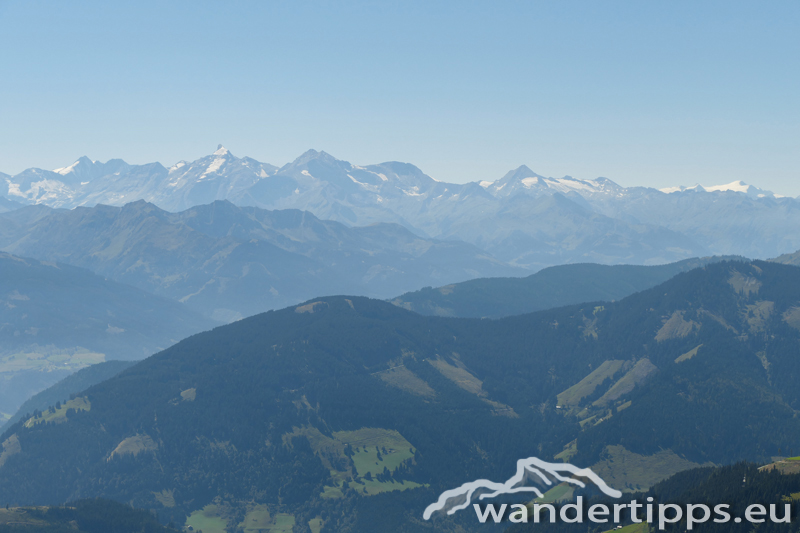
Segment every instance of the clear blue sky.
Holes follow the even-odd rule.
[[[800,1],[528,2],[176,2],[0,1],[0,171],[13,174],[31,166],[50,168],[65,166],[82,154],[101,161],[117,156],[133,163],[160,161],[166,165],[207,155],[221,142],[234,153],[281,165],[313,147],[360,165],[396,159],[413,163],[437,179],[456,182],[495,178],[523,163],[543,175],[591,178],[604,175],[626,185],[722,184],[738,179],[785,194],[800,195]]]

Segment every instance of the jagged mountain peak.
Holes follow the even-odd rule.
[[[527,177],[544,177],[539,175],[533,171],[528,166],[523,164],[511,171],[506,174],[503,179],[508,178],[520,179]]]
[[[239,160],[235,155],[226,148],[220,144],[217,149],[209,155],[202,158],[192,163],[199,163],[206,164],[210,160],[213,166],[214,162],[226,161],[230,161]]]
[[[536,195],[549,195],[557,193],[566,194],[575,193],[583,196],[606,191],[609,187],[620,188],[613,181],[606,179],[602,182],[598,180],[585,180],[574,178],[568,175],[561,178],[547,177],[537,174],[524,164],[519,167],[510,171],[500,179],[494,182],[488,182],[484,181],[479,184],[497,197],[505,197],[519,192]]]
[[[93,160],[86,156],[82,156],[71,165],[53,170],[54,173],[60,175],[63,182],[72,187],[80,187],[86,185],[96,179],[108,175],[120,174],[125,172],[131,167],[123,159],[111,159],[104,163],[97,160]]]
[[[81,167],[94,166],[97,162],[92,160],[86,156],[82,156],[69,166],[58,168],[52,171],[63,176],[74,172]]]

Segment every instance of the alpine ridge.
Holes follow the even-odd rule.
[[[764,259],[800,249],[800,236],[793,230],[800,222],[800,202],[737,181],[726,185],[663,188],[623,187],[606,178],[587,180],[544,177],[523,165],[499,179],[462,184],[439,182],[409,163],[390,162],[361,166],[337,159],[324,151],[310,150],[281,168],[246,157],[237,157],[221,144],[215,152],[192,162],[181,161],[167,168],[160,164],[130,165],[118,159],[103,163],[84,157],[56,171],[29,169],[14,176],[0,175],[0,195],[16,202],[62,208],[103,204],[118,206],[142,199],[173,213],[218,200],[267,209],[298,209],[355,227],[382,222],[398,223],[418,234],[445,240],[458,239],[478,246],[503,261],[532,270],[563,263],[592,262],[607,264],[660,264],[702,255],[739,255]]]
[[[45,261],[59,261],[85,268],[103,276],[185,304],[219,322],[228,322],[253,314],[298,303],[318,295],[347,293],[386,298],[426,285],[462,281],[478,276],[521,275],[525,270],[505,264],[471,244],[420,237],[399,224],[379,223],[364,227],[350,227],[335,221],[321,220],[309,212],[291,209],[275,210],[236,206],[226,200],[198,206],[173,214],[141,200],[118,207],[102,205],[64,210],[35,205],[0,214],[0,250]]]

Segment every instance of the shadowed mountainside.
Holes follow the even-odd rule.
[[[738,257],[710,257],[690,259],[660,266],[579,264],[550,267],[524,278],[482,278],[436,288],[427,287],[417,291],[402,295],[390,301],[395,305],[425,315],[477,318],[498,318],[591,301],[614,301],[664,282],[679,273],[708,264],[725,260],[746,260]]]
[[[140,359],[164,349],[187,336],[212,327],[216,324],[180,303],[150,294],[140,289],[106,279],[85,269],[59,263],[19,257],[6,253],[0,253],[0,412],[5,414],[0,423],[17,410],[23,401],[78,369],[108,359]]]
[[[800,370],[800,268],[764,262],[721,262],[683,273],[662,284],[613,303],[595,302],[495,320],[423,317],[384,302],[355,297],[323,297],[296,307],[258,315],[190,338],[79,394],[72,402],[9,427],[2,436],[3,458],[0,467],[0,503],[49,503],[98,494],[157,510],[164,516],[240,524],[255,511],[307,532],[313,523],[335,531],[451,531],[475,526],[470,517],[434,517],[430,523],[420,520],[421,512],[444,490],[474,479],[506,480],[520,457],[560,458],[593,469],[615,489],[640,490],[683,469],[747,459],[763,461],[800,442],[800,393],[796,386]]]

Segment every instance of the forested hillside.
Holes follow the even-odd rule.
[[[65,349],[81,347],[89,351],[106,354],[111,358],[140,359],[165,348],[185,337],[217,324],[188,307],[133,287],[104,278],[84,269],[66,264],[20,257],[0,251],[0,353],[7,355],[10,350],[24,348],[34,344]]]
[[[5,424],[12,425],[26,415],[30,416],[36,410],[43,411],[59,402],[65,401],[75,394],[95,384],[110,378],[133,365],[133,361],[112,360],[94,364],[79,370],[31,397],[22,404],[19,409]],[[1,430],[4,425],[0,425]]]
[[[772,263],[721,262],[681,274],[663,284],[613,303],[596,302],[496,320],[426,318],[381,301],[352,297],[323,297],[299,306],[259,315],[192,337],[79,394],[68,403],[16,423],[1,435],[0,504],[50,504],[99,495],[157,510],[164,517],[190,525],[211,522],[232,528],[255,521],[271,527],[292,522],[295,531],[454,531],[475,529],[474,517],[463,513],[422,521],[422,510],[443,491],[480,477],[502,482],[513,474],[517,459],[533,456],[591,467],[613,487],[631,492],[645,489],[681,470],[748,459],[763,462],[800,442],[800,390],[800,268]]]
[[[746,260],[738,257],[710,257],[690,259],[659,266],[582,264],[564,265],[549,267],[529,276],[521,278],[481,278],[435,288],[427,287],[417,291],[404,294],[392,300],[395,305],[426,315],[478,318],[486,317],[493,318],[521,314],[590,301],[614,301],[663,282],[681,272],[723,260]]]
[[[165,528],[152,513],[141,509],[134,509],[127,505],[114,501],[102,499],[89,499],[72,502],[68,506],[50,507],[24,507],[0,509],[0,533],[168,533],[178,531],[171,525]]]
[[[175,343],[189,335],[213,327],[216,323],[185,305],[103,277],[84,269],[62,263],[26,258],[0,252],[0,425],[17,410],[25,400],[79,369],[109,359],[142,359]]]

